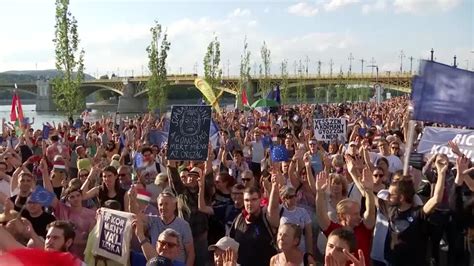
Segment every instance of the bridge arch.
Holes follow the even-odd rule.
[[[100,84],[85,84],[80,86],[80,87],[84,92],[84,97],[86,97],[91,94],[97,92],[106,90],[115,92],[116,93],[121,96],[123,96],[123,92],[119,90],[112,87]]]
[[[19,92],[25,93],[31,95],[37,96],[37,92],[35,91],[30,91],[32,90],[17,88],[19,89],[16,89]],[[6,87],[1,87],[0,89],[3,90],[9,91],[13,91],[15,90],[14,88]]]

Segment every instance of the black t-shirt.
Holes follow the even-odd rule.
[[[379,207],[382,214],[388,217],[389,225],[389,230],[385,244],[385,258],[390,264],[395,266],[402,265],[427,265],[426,258],[426,249],[428,241],[428,227],[427,216],[425,215],[421,206],[413,207],[411,209],[404,211],[399,211],[398,207],[390,206],[386,201],[379,199]]]
[[[36,217],[32,217],[28,211],[23,211],[22,216],[30,221],[32,225],[34,230],[38,236],[40,236],[44,238],[46,237],[47,231],[46,229],[48,224],[56,220],[56,218],[52,215],[45,212],[43,212],[40,216]]]
[[[15,196],[10,197],[10,199],[14,204],[14,210],[18,212],[20,212],[23,206],[24,204],[25,206],[28,197],[22,197],[17,195],[13,195]],[[17,202],[17,197],[19,197],[18,200]]]
[[[277,252],[272,244],[273,239],[265,224],[263,210],[262,213],[253,223],[248,224],[242,216],[242,215],[237,216],[231,229],[229,235],[239,243],[238,258],[238,263],[242,266],[256,266],[269,265],[270,260]]]

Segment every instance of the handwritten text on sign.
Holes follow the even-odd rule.
[[[168,153],[167,155],[169,160],[186,160],[205,161],[207,157],[209,138],[209,134],[211,118],[211,106],[173,106],[170,121],[170,129],[168,137]]]
[[[103,216],[103,223],[102,230],[100,233],[100,240],[99,247],[105,250],[118,256],[122,256],[122,252],[123,236],[125,228],[126,222],[126,218],[119,216],[106,212]]]
[[[341,139],[345,140],[346,136],[346,120],[343,118],[326,118],[322,119],[314,119],[314,127],[315,137],[319,140],[327,141],[336,140],[341,140]]]

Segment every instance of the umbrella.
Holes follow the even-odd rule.
[[[279,105],[279,103],[274,100],[270,99],[260,99],[256,101],[251,105],[252,108],[263,107],[278,107]]]

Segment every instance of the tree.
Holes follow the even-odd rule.
[[[289,93],[288,84],[289,86],[288,76],[289,78],[288,67],[288,62],[286,59],[281,62],[281,68],[280,66],[281,72],[281,80],[282,78],[280,89],[281,95],[281,99],[283,104],[288,104]]]
[[[216,91],[217,87],[221,80],[222,76],[222,70],[220,67],[220,43],[215,35],[214,39],[209,44],[204,59],[204,73],[206,82]]]
[[[166,111],[167,93],[166,89],[168,85],[166,64],[167,54],[170,48],[170,43],[167,39],[167,35],[166,31],[161,39],[162,27],[156,20],[155,25],[149,29],[152,34],[152,39],[150,44],[146,49],[149,61],[148,67],[151,74],[146,86],[148,90],[148,109],[153,110],[159,109],[162,112]]]
[[[300,103],[308,101],[307,100],[307,93],[306,89],[305,84],[303,73],[303,66],[301,60],[299,62],[298,74],[298,78],[296,91],[297,95],[296,97],[298,102]]]
[[[261,49],[261,53],[262,63],[260,66],[259,88],[260,95],[263,97],[266,95],[271,88],[271,82],[270,78],[271,72],[270,66],[271,68],[271,52],[268,48],[265,41],[264,41],[262,46]]]
[[[248,48],[247,38],[245,37],[244,41],[244,45],[243,54],[241,55],[240,70],[240,76],[238,86],[238,90],[236,100],[238,108],[242,105],[241,100],[242,90],[247,90],[247,86],[250,80],[250,69],[251,71],[250,62],[250,52]]]
[[[56,0],[56,13],[55,36],[53,40],[55,47],[55,64],[56,68],[60,74],[53,81],[52,98],[59,111],[65,112],[69,117],[85,108],[85,101],[84,96],[80,88],[81,83],[84,79],[84,49],[79,50],[79,40],[77,28],[77,21],[68,9],[69,4],[69,0]]]

